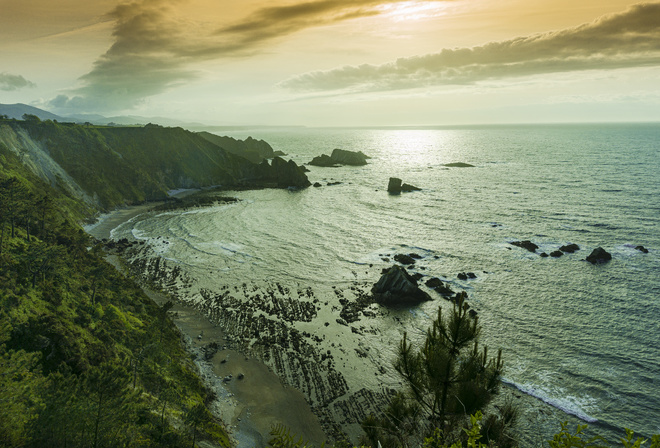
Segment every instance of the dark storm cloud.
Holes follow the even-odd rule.
[[[650,66],[660,66],[660,3],[636,4],[622,13],[602,17],[591,23],[568,29],[509,40],[471,48],[444,49],[438,53],[399,59],[393,62],[381,65],[348,66],[327,71],[310,72],[286,80],[280,85],[294,91],[333,91],[346,89],[356,91],[384,91],[453,84],[470,84],[478,81],[562,72]]]
[[[20,75],[16,75],[3,72],[0,75],[0,90],[5,91],[13,91],[25,88],[32,88],[36,87],[36,84],[26,79]]]

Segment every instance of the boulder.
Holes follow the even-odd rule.
[[[375,301],[383,305],[398,305],[402,306],[415,305],[421,302],[431,300],[430,296],[419,288],[415,279],[409,275],[405,268],[397,265],[394,265],[385,272],[371,290],[373,294]]]
[[[394,260],[402,264],[407,265],[411,265],[415,263],[415,259],[409,255],[403,254],[397,254],[394,256]]]
[[[555,258],[559,258],[559,257],[563,256],[564,253],[562,251],[558,250],[550,253],[550,256]]]
[[[567,244],[569,245],[564,245],[559,248],[559,250],[565,253],[572,253],[577,251],[581,249],[580,248],[577,244]]]
[[[443,283],[439,278],[435,277],[426,281],[425,284],[427,287],[432,288],[442,287],[443,285]]]
[[[649,252],[649,250],[643,246],[641,245],[637,246],[636,245],[635,249],[642,252],[643,253],[648,254]]]
[[[585,259],[592,264],[598,264],[605,263],[611,260],[612,258],[611,254],[606,251],[600,246],[592,251],[590,255]]]
[[[526,249],[531,252],[535,253],[538,248],[538,246],[530,241],[529,240],[525,240],[523,241],[516,241],[509,243],[512,244],[512,245]]]

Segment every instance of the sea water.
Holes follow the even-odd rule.
[[[611,437],[626,426],[645,436],[660,432],[660,174],[660,124],[608,124],[604,125],[547,125],[406,129],[247,129],[219,134],[263,139],[301,165],[336,148],[363,152],[371,157],[366,166],[327,168],[309,166],[308,179],[323,186],[299,191],[281,190],[242,191],[231,193],[242,201],[230,205],[158,214],[117,230],[148,241],[161,256],[187,268],[190,275],[223,285],[259,279],[288,283],[329,286],[353,281],[376,282],[379,269],[391,265],[383,255],[414,252],[424,257],[412,271],[448,280],[454,290],[466,290],[483,327],[482,342],[492,348],[502,348],[505,362],[504,382],[526,398],[527,407],[542,416],[544,407],[559,410]],[[546,440],[559,428],[559,420],[542,424],[523,409],[522,429]],[[430,324],[433,311],[429,305],[412,310],[404,324],[421,332]],[[398,177],[422,190],[393,196],[386,192],[389,177]],[[596,247],[603,247],[614,256],[607,264],[592,265],[584,259]],[[540,252],[549,253],[568,243],[578,244],[581,250],[558,258],[538,256]],[[541,247],[535,254],[509,244],[518,240],[530,240]],[[457,272],[475,272],[477,279],[460,281]],[[452,162],[465,162],[474,167],[446,167]],[[644,245],[648,254],[635,248]]]

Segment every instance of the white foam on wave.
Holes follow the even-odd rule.
[[[512,386],[524,393],[539,399],[545,403],[566,413],[574,416],[586,422],[591,423],[599,421],[587,413],[587,409],[592,408],[597,408],[596,401],[594,398],[586,396],[579,397],[569,394],[562,388],[554,388],[551,390],[543,386],[527,383],[517,383],[503,377],[502,382]]]

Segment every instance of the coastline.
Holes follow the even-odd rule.
[[[182,335],[186,350],[190,352],[204,382],[215,391],[218,398],[211,406],[213,413],[222,420],[237,447],[265,447],[269,439],[271,428],[282,424],[294,433],[319,446],[326,441],[326,436],[318,419],[300,391],[283,383],[280,378],[259,360],[227,347],[230,341],[218,324],[213,324],[203,312],[178,300],[173,300],[174,306],[169,312],[170,316]],[[97,222],[83,228],[88,234],[100,240],[110,239],[112,230],[123,223],[150,211],[157,203],[126,207],[100,216]],[[166,292],[157,290],[138,281],[144,292],[160,307],[170,299]],[[105,258],[120,272],[129,275],[119,254],[110,254]],[[217,352],[206,356],[209,347],[218,347]]]

